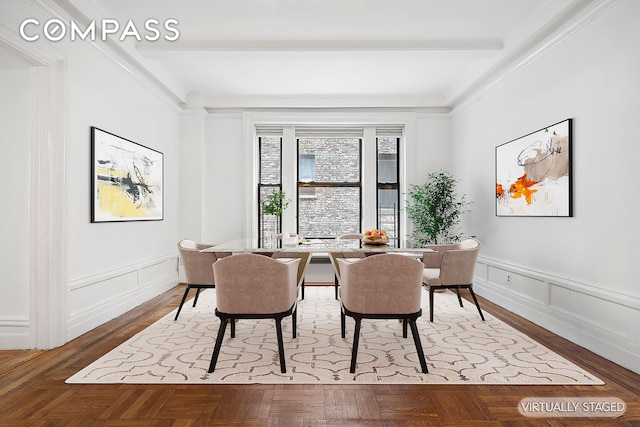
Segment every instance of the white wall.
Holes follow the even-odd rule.
[[[66,47],[67,63],[69,119],[67,181],[67,274],[69,293],[67,310],[69,317],[68,338],[72,338],[131,308],[177,283],[176,243],[178,239],[179,208],[178,197],[178,178],[180,127],[180,110],[148,85],[145,80],[129,74],[111,59],[83,43],[69,43]],[[90,223],[91,190],[90,181],[90,126],[94,126],[164,153],[164,217],[162,221],[103,223]]]
[[[202,226],[204,242],[219,242],[248,238],[246,224],[252,221],[257,223],[257,219],[252,217],[250,203],[255,200],[257,190],[253,184],[253,164],[255,154],[252,150],[252,124],[257,122],[287,124],[310,123],[405,123],[406,143],[403,147],[406,152],[406,185],[424,182],[427,172],[452,168],[451,153],[451,126],[450,119],[447,114],[404,112],[380,112],[370,113],[353,111],[335,112],[312,112],[301,109],[291,112],[210,113],[206,121],[206,138],[204,151],[203,182],[203,205]]]
[[[29,242],[28,238],[29,220],[29,181],[31,168],[29,160],[29,110],[30,106],[29,69],[25,68],[5,69],[0,70],[0,144],[2,151],[0,158],[0,170],[3,176],[0,216],[0,256],[0,331],[0,348],[15,348],[9,337],[15,332],[28,328],[30,304],[29,293]]]
[[[512,73],[474,101],[453,111],[453,119],[455,172],[463,179],[462,188],[475,203],[466,225],[483,243],[479,272],[479,293],[577,343],[640,373],[640,338],[635,328],[640,316],[640,294],[636,247],[640,232],[636,222],[634,184],[640,148],[636,142],[640,129],[640,85],[637,78],[640,73],[639,28],[640,2],[623,0],[524,68]],[[567,118],[573,118],[573,218],[508,218],[495,216],[495,147],[501,144]]]
[[[52,42],[43,38],[30,44],[20,39],[14,31],[25,18],[35,18],[43,22],[52,17],[69,20],[52,2],[37,3],[7,0],[0,15],[0,42],[12,47],[23,57],[35,65],[30,72],[32,97],[21,93],[27,83],[21,76],[0,75],[3,96],[0,102],[4,122],[0,125],[16,143],[11,150],[15,157],[4,171],[15,176],[16,188],[24,182],[30,193],[30,203],[45,203],[25,209],[25,200],[16,196],[16,210],[0,209],[0,224],[11,224],[8,239],[20,242],[38,242],[38,247],[29,247],[28,268],[32,274],[25,274],[25,243],[16,244],[18,251],[9,263],[3,262],[2,277],[12,280],[11,309],[0,305],[0,319],[7,314],[25,318],[12,330],[0,329],[0,348],[48,347],[73,338],[127,311],[177,284],[177,249],[179,215],[178,190],[178,158],[180,138],[180,109],[172,99],[129,64],[124,63],[104,42],[63,41]],[[90,220],[91,198],[90,126],[96,126],[164,153],[164,221],[91,224]],[[65,253],[50,258],[52,247]],[[50,318],[63,318],[59,325],[49,323]],[[32,122],[20,117],[26,110]],[[46,265],[51,259],[65,265]],[[44,182],[56,191],[49,193],[49,187],[39,187]],[[26,172],[20,168],[24,165],[34,165]],[[53,233],[49,224],[61,225]],[[56,168],[64,163],[64,171],[58,172]],[[51,235],[61,238],[52,243]],[[3,148],[9,142],[3,136]],[[45,158],[51,152],[53,160]],[[58,181],[51,185],[51,177]]]

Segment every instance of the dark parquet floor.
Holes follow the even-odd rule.
[[[524,426],[640,426],[640,376],[547,331],[481,298],[480,303],[485,310],[604,380],[605,386],[528,386],[434,385],[341,386],[329,385],[114,385],[65,384],[65,379],[177,307],[184,288],[179,286],[54,350],[0,351],[0,427],[11,426],[154,426],[158,427],[217,426],[435,426],[439,427]],[[627,409],[623,416],[613,419],[562,418],[528,418],[519,414],[517,404],[525,397],[616,397],[626,401]]]

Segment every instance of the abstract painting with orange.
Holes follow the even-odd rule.
[[[572,216],[571,183],[571,131],[572,119],[568,119],[496,147],[496,215],[501,216]]]

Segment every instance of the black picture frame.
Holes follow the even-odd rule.
[[[496,216],[569,217],[573,217],[572,171],[573,119],[569,118],[500,145],[495,148],[496,168]]]
[[[141,221],[158,221],[164,219],[164,162],[163,153],[112,133],[93,126],[90,128],[91,142],[91,223]]]

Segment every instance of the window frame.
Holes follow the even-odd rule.
[[[391,246],[391,240],[395,240],[395,245],[392,247],[400,247],[401,243],[401,237],[400,196],[400,161],[401,137],[398,136],[390,138],[395,138],[396,161],[395,176],[395,183],[391,182],[380,182],[379,178],[380,164],[379,139],[385,137],[381,136],[376,136],[375,140],[376,150],[376,226],[379,230],[381,227],[380,194],[380,190],[396,190],[397,198],[396,197],[397,207],[397,212],[394,212],[394,222],[397,221],[395,237],[389,241]]]
[[[363,172],[363,137],[358,137],[358,159],[359,163],[358,178],[358,182],[332,181],[318,181],[304,182],[300,181],[300,141],[301,137],[295,137],[296,153],[296,200],[296,233],[299,234],[300,226],[300,205],[298,202],[300,199],[300,188],[358,188],[359,195],[358,206],[359,213],[358,218],[358,227],[360,230],[362,226],[363,198],[363,186],[362,182]],[[331,239],[336,238],[339,236],[303,236],[314,239]],[[339,137],[304,137],[304,139],[334,139]],[[356,139],[355,137],[347,137],[349,138]]]

